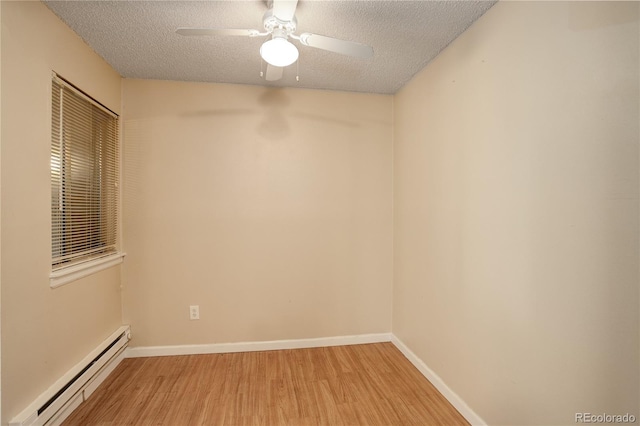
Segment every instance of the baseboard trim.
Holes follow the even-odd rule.
[[[436,388],[460,413],[472,426],[485,426],[488,424],[464,402],[461,397],[456,394],[452,389],[448,387],[444,381],[432,370],[396,336],[392,333],[391,341],[405,356]]]
[[[125,355],[128,358],[183,355],[227,353],[295,349],[376,343],[387,342],[392,342],[392,333],[379,333],[377,334],[370,334],[316,338],[286,340],[228,343],[222,343],[191,345],[158,346],[138,347],[127,347]]]

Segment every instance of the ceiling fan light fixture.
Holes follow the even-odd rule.
[[[290,65],[297,61],[299,54],[298,49],[289,41],[282,37],[275,37],[262,44],[260,51],[260,55],[265,61],[271,65],[279,67],[285,67]]]

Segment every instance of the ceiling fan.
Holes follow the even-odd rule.
[[[268,81],[276,81],[283,77],[283,68],[296,62],[299,54],[297,47],[288,40],[290,38],[298,41],[303,45],[358,58],[369,58],[374,55],[372,47],[363,44],[310,33],[294,34],[297,28],[297,21],[295,14],[298,0],[273,0],[272,8],[267,11],[263,17],[264,33],[254,29],[230,29],[181,27],[177,29],[176,33],[185,36],[204,36],[219,35],[261,37],[272,35],[270,39],[263,43],[260,50],[260,55],[267,63],[265,78]]]

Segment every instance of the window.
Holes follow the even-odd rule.
[[[52,83],[51,206],[52,228],[52,286],[60,285],[94,272],[77,273],[97,264],[105,264],[105,259],[111,261],[117,253],[119,152],[118,145],[118,116],[55,74]],[[71,272],[75,273],[71,279],[63,278]]]

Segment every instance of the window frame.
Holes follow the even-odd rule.
[[[93,274],[121,263],[125,254],[120,250],[121,238],[121,197],[121,150],[120,144],[121,140],[119,115],[102,104],[53,71],[50,83],[50,114],[51,136],[50,173],[50,187],[52,192],[51,211],[51,230],[50,234],[51,248],[51,258],[50,287],[55,288]],[[103,244],[102,238],[110,239],[106,235],[109,227],[115,227],[114,234],[114,242],[105,247],[106,251],[102,253],[91,253],[85,249],[85,254],[69,261],[60,263],[60,252],[58,252],[58,264],[55,263],[54,254],[54,229],[56,222],[53,211],[55,202],[63,203],[62,199],[63,195],[55,196],[54,169],[54,155],[58,154],[57,163],[60,183],[57,185],[62,188],[63,173],[68,173],[62,170],[63,159],[61,151],[64,146],[61,139],[57,146],[54,142],[54,113],[58,107],[53,107],[56,100],[53,95],[55,87],[54,83],[61,86],[61,91],[68,90],[76,96],[89,103],[92,111],[96,107],[115,119],[115,145],[112,150],[114,171],[112,176],[115,180],[114,197],[113,201],[115,212],[115,218],[103,224],[100,220],[99,231],[100,239]],[[97,203],[100,206],[108,202],[99,190],[100,197]],[[97,158],[95,150],[86,163],[95,162]],[[95,201],[90,201],[85,207],[90,210],[96,207]],[[58,123],[61,136],[64,119],[60,116]],[[95,185],[96,181],[94,176],[86,185]],[[65,244],[62,237],[58,234],[58,244]],[[62,105],[63,101],[61,96],[58,105]],[[104,178],[101,170],[99,181]],[[98,207],[101,216],[103,207]],[[53,151],[58,145],[58,153]],[[64,221],[69,219],[65,218],[60,220]],[[92,239],[88,237],[89,244]],[[95,149],[91,143],[91,149]],[[62,195],[63,190],[59,189]]]

